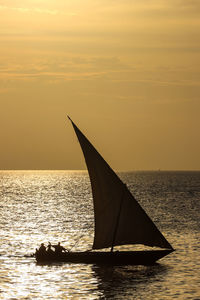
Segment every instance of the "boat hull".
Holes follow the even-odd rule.
[[[54,263],[58,262],[73,263],[95,264],[108,265],[149,265],[153,264],[160,259],[173,251],[172,249],[168,250],[159,250],[137,251],[127,251],[105,252],[70,252],[58,254],[52,253],[51,254],[45,253],[42,254],[38,253],[34,254],[38,263]]]

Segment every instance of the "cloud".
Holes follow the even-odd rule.
[[[88,61],[90,60],[84,62],[84,65],[79,63],[74,62],[73,60],[69,60],[68,62],[64,63],[65,62],[59,63],[52,63],[52,61],[46,62],[35,62],[35,64],[27,64],[21,65],[23,64],[10,65],[8,64],[4,66],[1,65],[0,73],[0,77],[1,81],[7,82],[22,81],[37,81],[35,80],[44,81],[59,82],[75,80],[82,80],[96,78],[106,73],[102,70],[96,70],[98,69],[87,67],[92,63]]]
[[[66,12],[55,9],[47,9],[36,7],[29,7],[31,8],[25,7],[14,7],[2,5],[0,5],[0,10],[6,10],[15,11],[21,13],[34,13],[39,14],[54,15],[68,15],[72,16],[77,14],[73,12]]]
[[[150,86],[154,87],[159,86],[196,87],[200,86],[198,79],[200,75],[198,69],[191,68],[190,66],[176,66],[172,65],[167,67],[163,64],[153,66],[151,65],[148,66],[144,63],[134,65],[125,63],[118,57],[99,56],[89,57],[74,56],[72,57],[66,57],[54,58],[50,57],[42,59],[33,59],[30,64],[29,60],[22,62],[14,63],[12,62],[2,63],[0,69],[0,77],[1,81],[6,82],[32,81],[48,83],[50,82],[55,84],[62,83],[66,81],[74,81],[97,80],[102,82],[113,83],[129,84],[137,86]]]

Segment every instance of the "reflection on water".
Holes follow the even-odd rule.
[[[155,264],[154,266],[130,266],[120,267],[116,266],[114,267],[110,267],[92,266],[94,277],[96,277],[98,281],[98,289],[101,294],[101,297],[107,299],[122,299],[124,295],[124,291],[126,291],[126,296],[132,298],[134,297],[134,299],[138,297],[138,290],[140,290],[140,287],[147,287],[155,281],[161,281],[162,276],[167,272],[167,268],[159,264]]]
[[[200,299],[200,263],[199,259],[200,245],[200,172],[145,172],[121,173],[120,175],[148,213],[153,219],[176,250],[173,254],[166,257],[157,264],[153,266],[100,267],[95,265],[69,264],[37,265],[33,257],[27,257],[23,255],[33,253],[41,242],[62,243],[67,249],[84,250],[90,249],[93,241],[93,215],[91,189],[88,177],[86,172],[31,172],[0,172],[0,234],[1,238],[0,249],[0,299],[156,299]]]

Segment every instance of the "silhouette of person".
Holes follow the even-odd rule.
[[[45,248],[44,243],[41,243],[41,245],[39,249],[39,253],[45,253],[46,251],[46,246]]]
[[[49,241],[47,248],[47,253],[50,254],[54,253],[54,252],[51,247],[52,247],[51,243]]]
[[[58,242],[58,244],[53,246],[55,249],[55,253],[57,254],[61,254],[63,250],[65,253],[67,251],[64,247],[60,245],[60,242]]]

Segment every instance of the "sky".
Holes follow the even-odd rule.
[[[71,1],[67,0],[0,0],[0,170],[47,169],[85,169],[85,163],[76,137],[71,125],[65,116],[69,115],[111,166],[117,170],[200,170],[200,141],[199,137],[200,119],[200,0],[194,0],[75,0]]]

